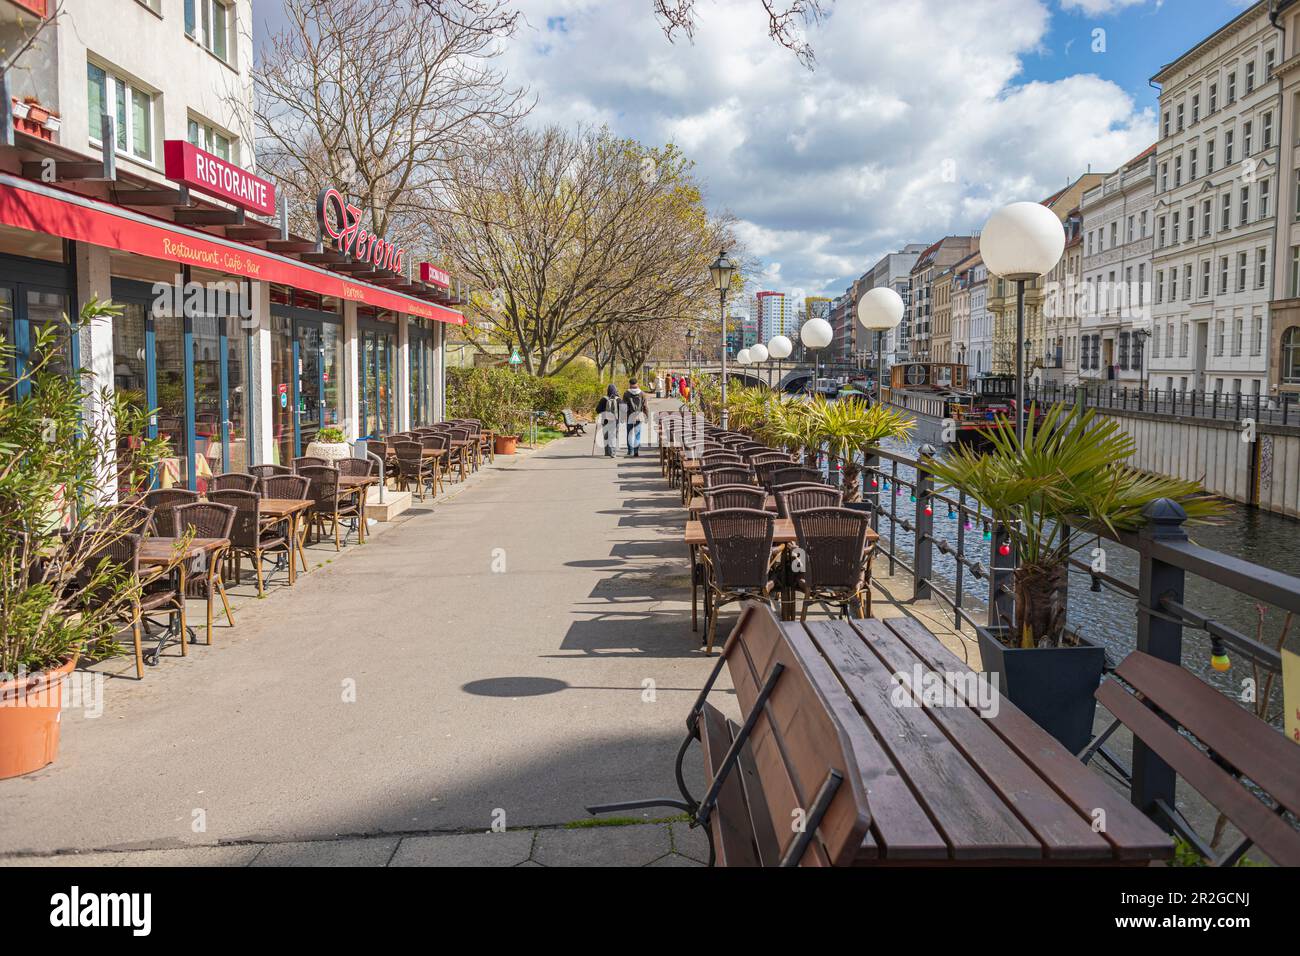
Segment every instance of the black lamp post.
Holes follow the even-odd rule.
[[[727,386],[727,328],[725,304],[735,266],[734,262],[728,258],[725,249],[720,251],[719,257],[710,265],[709,269],[714,287],[719,292],[721,335],[720,371],[721,375],[721,410],[720,425],[723,430],[728,429]]]

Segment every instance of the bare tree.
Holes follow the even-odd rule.
[[[6,73],[15,68],[18,62],[36,43],[43,33],[64,15],[64,0],[57,0],[53,7],[49,9],[44,17],[35,17],[30,26],[21,11],[13,22],[18,32],[17,43],[12,51],[6,48],[0,48],[0,73]]]
[[[815,61],[814,51],[804,36],[804,28],[818,23],[825,14],[823,0],[759,0],[768,19],[769,36],[780,45],[792,51],[805,67],[812,69]],[[691,40],[694,36],[697,0],[653,0],[654,12],[661,22],[666,36],[671,42],[679,32]]]
[[[517,121],[529,108],[524,92],[511,88],[493,62],[501,51],[501,42],[514,34],[519,15],[503,0],[444,0],[435,4],[402,0],[380,5],[344,3],[333,0],[283,0],[287,27],[267,39],[253,72],[257,95],[255,123],[259,136],[259,165],[272,174],[298,206],[295,225],[304,229],[313,217],[309,212],[320,189],[333,184],[356,199],[370,214],[369,228],[374,234],[409,243],[419,241],[414,225],[440,200],[448,168]]]
[[[630,326],[688,320],[717,300],[709,287],[708,265],[720,248],[736,246],[729,219],[710,216],[684,157],[672,146],[654,150],[596,129],[567,132],[553,127],[541,130],[518,130],[483,154],[459,164],[449,196],[459,215],[438,217],[432,222],[449,262],[477,288],[488,291],[473,302],[470,319],[489,337],[520,350],[526,369],[539,375],[559,370],[584,349],[598,346],[598,362],[628,349]]]

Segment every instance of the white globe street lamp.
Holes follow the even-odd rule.
[[[806,348],[814,351],[814,365],[813,390],[815,390],[818,376],[819,355],[817,353],[829,345],[833,337],[833,329],[829,322],[820,318],[813,318],[805,321],[801,327],[799,333],[801,342]]]
[[[1017,284],[1016,361],[1016,433],[1018,441],[1023,438],[1025,413],[1024,402],[1024,357],[1019,346],[1024,337],[1024,283],[1041,277],[1053,269],[1063,254],[1065,239],[1063,226],[1056,214],[1042,204],[1033,202],[1016,202],[995,211],[986,223],[980,237],[980,253],[990,273]]]
[[[750,349],[746,348],[747,349],[742,349],[735,355],[736,362],[740,365],[748,365],[752,361]]]
[[[777,361],[777,384],[779,389],[781,377],[781,361],[791,355],[793,351],[793,344],[789,338],[783,335],[776,335],[767,344],[770,357]]]
[[[754,365],[759,365],[768,360],[769,356],[767,347],[762,343],[757,343],[749,347],[751,361]],[[762,369],[757,370],[761,381]]]
[[[876,404],[882,403],[884,362],[883,343],[885,333],[897,327],[901,322],[904,312],[904,303],[896,291],[888,287],[878,287],[867,291],[858,302],[857,317],[863,328],[876,333],[877,374],[876,389]]]

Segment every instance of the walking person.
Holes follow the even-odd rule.
[[[628,390],[623,393],[622,400],[625,411],[627,438],[628,457],[639,457],[639,452],[641,433],[641,425],[644,418],[645,396],[638,386],[638,381],[634,378],[630,380]]]
[[[595,433],[597,448],[603,444],[605,457],[615,458],[615,448],[618,443],[618,425],[620,401],[617,386],[611,383],[607,387],[607,392],[599,401],[596,408],[598,425]]]

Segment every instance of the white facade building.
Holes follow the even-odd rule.
[[[1155,75],[1160,87],[1160,136],[1156,154],[1153,323],[1148,365],[1152,387],[1251,395],[1265,392],[1268,367],[1269,304],[1272,288],[1281,111],[1279,91],[1272,71],[1279,60],[1281,32],[1270,23],[1268,2],[1258,2]]]

